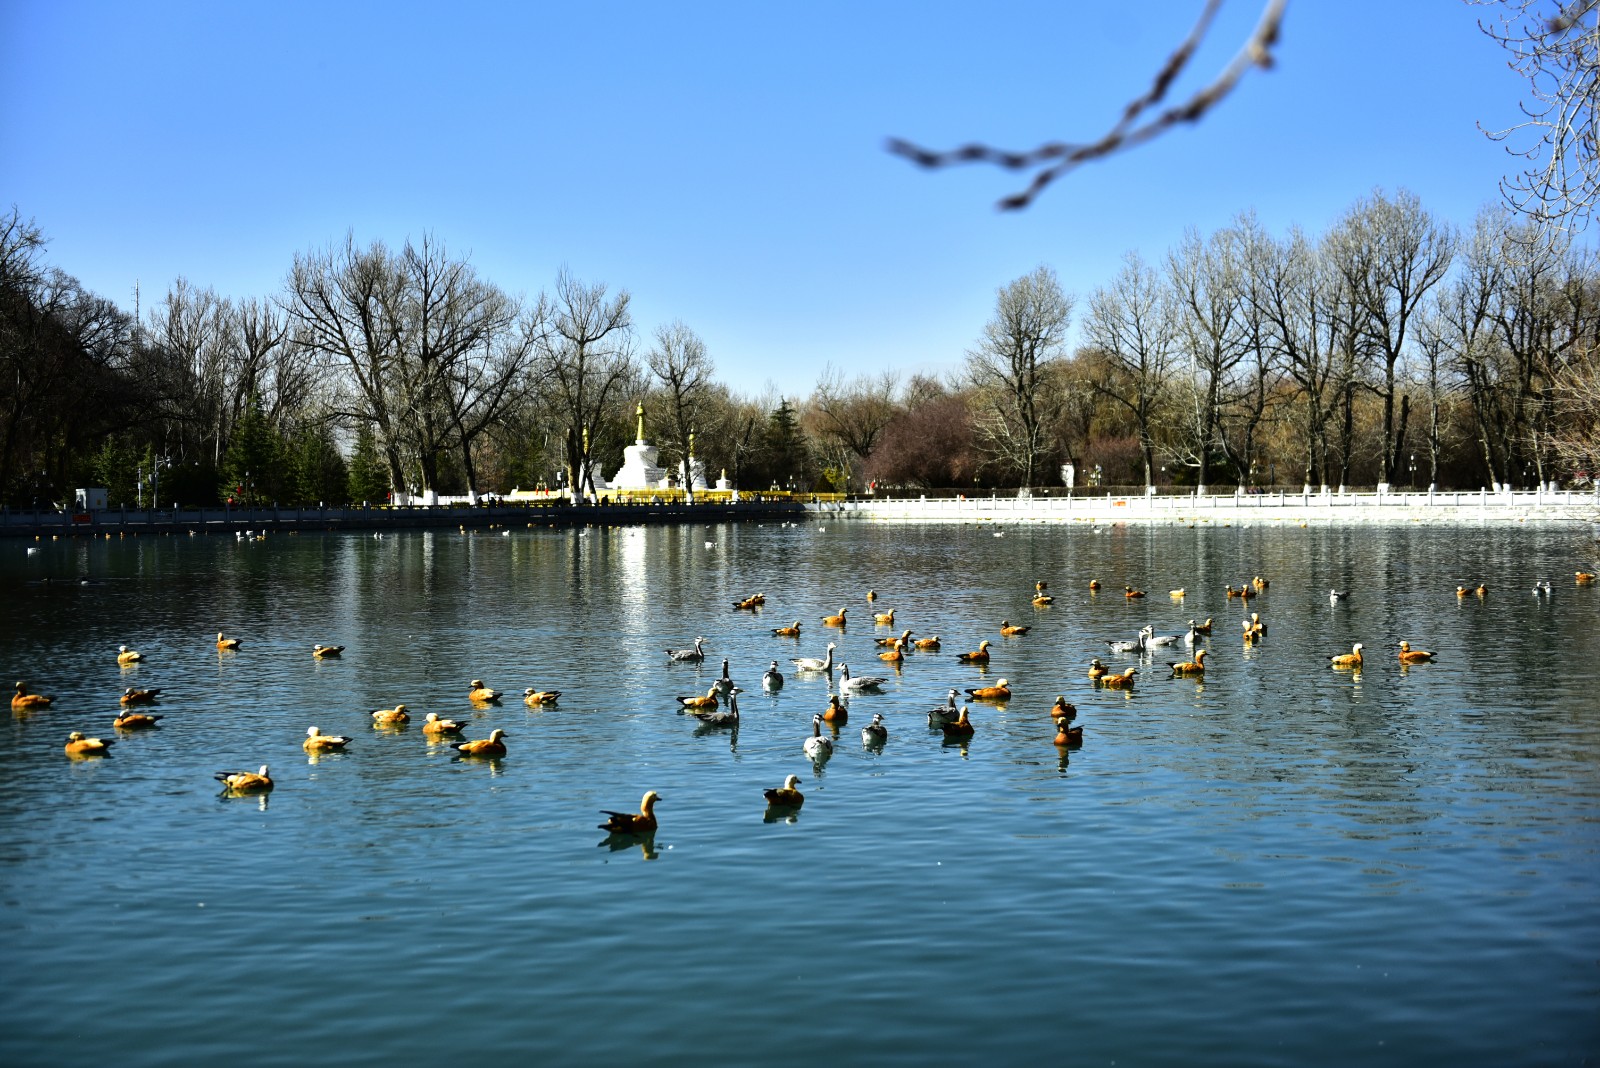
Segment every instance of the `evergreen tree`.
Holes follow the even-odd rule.
[[[286,471],[284,442],[267,421],[258,395],[252,394],[243,413],[235,425],[223,462],[221,494],[232,497],[236,502],[252,506],[280,500],[285,496]]]
[[[348,499],[354,503],[387,503],[390,486],[388,468],[378,448],[376,436],[370,423],[363,421],[359,428],[354,451],[348,465]]]
[[[766,434],[768,461],[767,467],[772,483],[786,489],[792,480],[796,489],[806,489],[809,485],[808,473],[811,467],[811,459],[806,441],[799,427],[796,411],[786,399],[781,399],[779,406],[770,413]]]

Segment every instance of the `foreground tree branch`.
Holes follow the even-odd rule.
[[[947,151],[934,151],[903,139],[890,138],[886,149],[929,169],[970,162],[988,162],[1014,171],[1040,168],[1026,188],[997,202],[1001,210],[1025,209],[1052,181],[1082,164],[1145,143],[1179,123],[1195,122],[1227,96],[1251,67],[1271,68],[1287,0],[1267,0],[1254,32],[1217,78],[1182,102],[1147,118],[1145,113],[1160,103],[1206,36],[1223,0],[1208,0],[1193,28],[1156,74],[1148,91],[1126,104],[1120,118],[1107,132],[1089,143],[1049,142],[1033,150],[1020,152],[998,149],[975,142]]]

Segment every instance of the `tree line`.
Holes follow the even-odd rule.
[[[1045,265],[1003,286],[958,368],[946,375],[846,374],[825,361],[809,396],[741,395],[721,383],[704,340],[678,320],[642,334],[627,291],[561,274],[532,299],[506,293],[430,233],[397,249],[353,239],[297,255],[277,294],[236,300],[178,278],[142,317],[130,315],[47,262],[45,235],[15,208],[0,218],[0,501],[14,508],[65,502],[77,486],[107,486],[112,504],[319,503],[383,502],[391,491],[502,494],[514,489],[564,489],[619,466],[640,400],[669,471],[689,454],[742,489],[927,491],[1059,486],[1065,462],[1106,485],[1274,486],[1374,484],[1468,487],[1586,479],[1595,467],[1600,280],[1592,254],[1539,239],[1512,214],[1486,209],[1465,234],[1428,213],[1413,194],[1376,192],[1353,203],[1324,235],[1268,234],[1249,211],[1210,235],[1190,230],[1155,263],[1129,252],[1117,274],[1079,301]]]

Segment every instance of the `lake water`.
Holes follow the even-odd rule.
[[[1572,573],[1593,563],[1587,528],[1229,529],[927,526],[833,523],[317,536],[154,538],[0,544],[0,670],[57,697],[52,710],[10,720],[0,746],[0,971],[7,993],[0,1061],[12,1065],[564,1063],[1064,1063],[1094,1065],[1563,1065],[1600,1053],[1600,587],[1575,588]],[[856,672],[889,676],[885,694],[854,697],[833,758],[818,769],[800,751],[831,680],[793,675],[789,657],[820,655],[830,637]],[[1205,680],[1169,679],[1164,655],[1109,654],[1099,642],[1215,617]],[[68,730],[111,736],[117,695],[128,686],[161,686],[161,730],[122,735],[109,759],[71,761],[61,751]],[[700,733],[673,700],[708,688],[726,656],[743,689],[739,733]],[[1008,706],[973,704],[974,738],[952,746],[925,724],[946,691],[1003,678],[1015,692]],[[503,760],[462,760],[418,729],[424,712],[471,717],[470,737],[509,732]],[[646,788],[662,794],[654,843],[607,843],[599,809],[634,809]],[[1247,650],[1223,586],[1261,574],[1272,583],[1254,602],[1270,633]],[[278,786],[268,799],[219,797],[212,772],[268,763]],[[944,646],[885,671],[871,639],[907,627]],[[794,819],[766,821],[762,792],[795,772],[808,799]],[[1047,709],[1059,693],[1076,703],[1086,744],[1058,751]],[[1095,690],[1084,674],[1091,656],[1141,670],[1131,693]],[[356,736],[347,753],[309,760],[299,744],[308,725]],[[414,713],[409,730],[374,731],[368,712],[403,701]],[[475,709],[465,698],[473,677],[508,692],[502,706]],[[878,710],[892,731],[881,751],[863,748],[859,727]],[[1399,670],[1399,639],[1440,653],[1439,663]],[[662,652],[706,636],[705,664],[668,664]],[[563,690],[558,706],[529,711],[519,697],[525,686]],[[1325,658],[1365,643],[1364,672],[1332,671]],[[790,678],[778,697],[762,694],[758,676],[776,658]],[[996,643],[987,672],[955,661],[985,637]],[[314,642],[345,644],[342,660],[313,661]],[[734,599],[765,591],[760,614],[731,610]],[[148,660],[123,671],[114,654],[126,642]],[[1058,597],[1048,609],[1029,603],[1038,578]],[[1000,639],[1000,620],[1033,625],[1026,637]],[[819,623],[843,605],[852,621],[842,633]],[[237,654],[214,649],[217,630],[244,639]],[[895,629],[873,626],[871,608],[897,610]],[[1458,600],[1454,587],[1482,581],[1489,595]],[[798,617],[799,641],[769,635]]]

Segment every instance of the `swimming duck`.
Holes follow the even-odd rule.
[[[639,813],[631,813],[601,810],[608,818],[606,822],[597,826],[613,834],[647,834],[656,831],[658,824],[653,810],[661,797],[653,790],[645,793],[642,798]]]
[[[1144,634],[1142,630],[1134,640],[1104,640],[1103,642],[1112,652],[1123,653],[1141,651],[1144,647]]]
[[[1329,656],[1329,661],[1334,668],[1354,668],[1359,669],[1363,664],[1362,652],[1363,644],[1358,642],[1353,645],[1351,653]]]
[[[744,692],[741,688],[736,687],[731,679],[729,671],[730,659],[724,658],[720,677],[713,684],[719,696],[724,699],[737,692]]]
[[[894,646],[898,643],[902,643],[910,644],[910,638],[913,632],[908,629],[902,632],[898,637],[880,637],[874,639],[874,644],[878,646]]]
[[[765,692],[775,692],[783,687],[785,679],[778,667],[778,662],[774,659],[762,677],[762,687]]]
[[[1053,743],[1058,746],[1077,746],[1082,744],[1083,736],[1083,726],[1069,726],[1068,721],[1064,719],[1058,719],[1056,722],[1057,732]]]
[[[256,793],[272,791],[274,784],[270,777],[268,766],[263,763],[258,772],[240,771],[220,772],[214,773],[214,778],[223,783],[225,791],[231,793]]]
[[[536,707],[556,703],[561,695],[561,691],[542,691],[532,687],[527,687],[524,692],[525,704]]]
[[[330,752],[342,750],[353,739],[347,736],[323,735],[318,727],[312,726],[307,729],[307,735],[302,744],[304,749],[308,752]]]
[[[694,647],[689,649],[668,649],[664,651],[671,660],[681,662],[699,662],[705,659],[703,644],[705,640],[703,637],[697,637],[694,641]]]
[[[422,724],[422,729],[425,734],[440,735],[460,735],[467,724],[456,720],[441,718],[438,713],[430,712],[426,716]]]
[[[941,727],[946,738],[967,738],[973,736],[974,728],[969,718],[969,710],[968,706],[963,706],[957,719],[951,722],[942,723]]]
[[[885,743],[888,737],[888,731],[881,714],[875,713],[871,722],[862,728],[862,736],[863,744],[867,746],[879,746]]]
[[[1250,620],[1246,619],[1241,621],[1242,625],[1242,636],[1244,647],[1252,647],[1258,643],[1260,639],[1260,634],[1252,626]]]
[[[736,610],[755,610],[764,603],[764,599],[758,600],[756,596],[752,596],[740,601],[734,602],[732,607]]]
[[[1595,572],[1579,571],[1575,572],[1575,585],[1585,586],[1594,584],[1596,576]]]
[[[1480,583],[1474,591],[1477,597],[1482,598],[1486,595],[1487,591],[1486,584]]]
[[[719,709],[708,711],[695,710],[690,713],[706,728],[710,729],[727,728],[736,728],[739,724],[739,714],[736,695],[730,695],[728,699],[728,706],[726,710]]]
[[[804,801],[804,794],[797,788],[801,780],[798,775],[790,774],[786,778],[782,787],[764,789],[764,796],[768,806],[796,808],[800,807]]]
[[[791,658],[791,663],[795,665],[797,671],[818,673],[823,672],[831,672],[833,668],[833,654],[836,647],[835,643],[830,642],[827,647],[825,658]]]
[[[988,663],[990,659],[989,649],[991,642],[986,639],[980,642],[977,650],[956,655],[957,661],[969,663]]]
[[[1004,636],[1019,636],[1027,634],[1032,629],[1031,626],[1013,625],[1007,620],[1003,620],[1000,626],[1000,633]]]
[[[1207,619],[1203,624],[1197,624],[1191,619],[1190,624],[1191,628],[1199,635],[1208,635],[1212,634],[1213,622],[1212,616]]]
[[[1093,593],[1099,591],[1101,588],[1101,584],[1098,579],[1091,579],[1088,585],[1089,590]]]
[[[720,706],[720,695],[718,686],[712,685],[704,696],[693,696],[676,698],[685,709],[714,709]]]
[[[1156,635],[1153,625],[1146,625],[1141,631],[1144,647],[1148,649],[1177,643],[1182,635]]]
[[[1007,679],[1001,678],[992,686],[965,689],[965,691],[972,699],[1003,702],[1008,701],[1012,695]]]
[[[313,657],[319,659],[339,658],[344,650],[345,646],[315,644],[312,650]]]
[[[959,715],[959,710],[957,702],[958,691],[953,688],[948,691],[947,704],[930,709],[927,713],[929,727],[934,727],[947,722],[953,722]]]
[[[164,716],[132,711],[123,711],[118,714],[114,721],[113,725],[116,729],[125,730],[150,729],[157,727],[159,721]]]
[[[1465,586],[1458,585],[1456,592],[1458,599],[1463,599],[1468,596],[1469,592]]]
[[[1195,628],[1194,620],[1190,620],[1188,629],[1184,636],[1184,643],[1191,647],[1195,645],[1199,636]]]
[[[848,708],[842,704],[838,695],[830,695],[828,707],[822,712],[822,717],[825,722],[837,725],[842,725],[848,721]]]
[[[1399,644],[1399,651],[1398,655],[1399,661],[1403,664],[1421,663],[1435,660],[1435,654],[1428,651],[1411,648],[1408,641],[1402,640]]]
[[[1053,719],[1069,722],[1076,718],[1077,711],[1075,705],[1066,701],[1064,695],[1059,695],[1050,710],[1050,714]]]
[[[1330,588],[1329,593],[1329,598],[1330,604],[1337,604],[1339,601],[1348,599],[1349,595],[1348,591],[1341,591],[1334,588]]]
[[[472,679],[470,685],[468,699],[474,702],[483,703],[498,702],[502,696],[501,691],[495,690],[486,686],[481,679]]]
[[[848,665],[844,663],[841,667],[841,677],[839,681],[839,688],[842,693],[851,694],[871,693],[880,692],[882,688],[889,680],[883,677],[862,676],[856,677],[851,676]]]
[[[868,589],[866,596],[866,600],[870,602],[876,601],[877,597],[875,590]]]
[[[119,699],[120,704],[129,705],[153,703],[161,692],[161,688],[136,689],[131,687],[126,689]]]
[[[1551,584],[1548,580],[1543,580],[1535,583],[1532,592],[1537,597],[1546,597],[1551,596],[1553,592],[1553,588]]]
[[[925,650],[938,650],[941,643],[940,636],[936,635],[925,638],[913,640],[914,648]]]
[[[1194,660],[1180,663],[1169,663],[1174,676],[1203,674],[1205,670],[1204,662],[1207,650],[1201,649],[1195,652]]]
[[[797,619],[792,625],[772,629],[772,635],[780,637],[799,637],[800,633],[801,621]]]
[[[1125,586],[1125,598],[1129,599],[1144,598],[1147,592],[1136,589],[1130,586]]]
[[[1259,613],[1252,612],[1250,618],[1250,625],[1251,629],[1260,635],[1265,636],[1267,632],[1267,625],[1261,621]]]
[[[136,663],[142,661],[144,658],[142,654],[124,645],[119,645],[118,659],[118,663],[124,665]]]
[[[1111,673],[1099,658],[1092,658],[1088,671],[1088,677],[1094,681],[1098,681]]]
[[[894,624],[895,610],[891,608],[888,612],[874,613],[875,624],[878,625],[892,626]]]
[[[239,649],[241,645],[241,640],[236,638],[226,638],[223,632],[218,632],[216,639],[216,648],[221,651],[235,651]]]
[[[68,735],[66,748],[67,756],[104,756],[115,743],[115,739],[86,739],[81,731],[75,731]]]
[[[1252,579],[1252,585],[1256,591],[1265,591],[1269,586],[1269,581],[1258,575]]]
[[[13,711],[33,711],[48,708],[54,700],[53,696],[29,693],[26,682],[18,681],[15,685],[15,692],[11,699],[11,707]]]
[[[824,626],[835,627],[845,627],[847,622],[846,617],[847,609],[842,607],[836,615],[827,616],[823,617],[822,622]]]
[[[905,660],[905,643],[903,639],[895,639],[892,650],[878,654],[879,659],[896,665],[896,669]]]
[[[404,724],[408,723],[410,718],[407,710],[407,706],[403,704],[398,704],[392,709],[383,709],[372,711],[371,716],[375,725],[386,726]]]
[[[1133,688],[1137,670],[1131,667],[1119,674],[1106,672],[1096,679],[1097,683],[1104,688]]]
[[[814,715],[813,720],[813,735],[805,740],[803,747],[805,755],[815,761],[819,760],[831,755],[833,748],[832,740],[822,735],[821,731],[822,715]]]
[[[1032,603],[1036,606],[1047,606],[1053,603],[1054,597],[1043,592],[1047,589],[1047,582],[1041,580],[1036,582],[1035,587],[1035,595],[1032,599]]]
[[[496,728],[492,730],[489,738],[456,743],[453,747],[463,756],[486,757],[494,757],[505,756],[507,749],[502,739],[507,736],[504,730]]]

